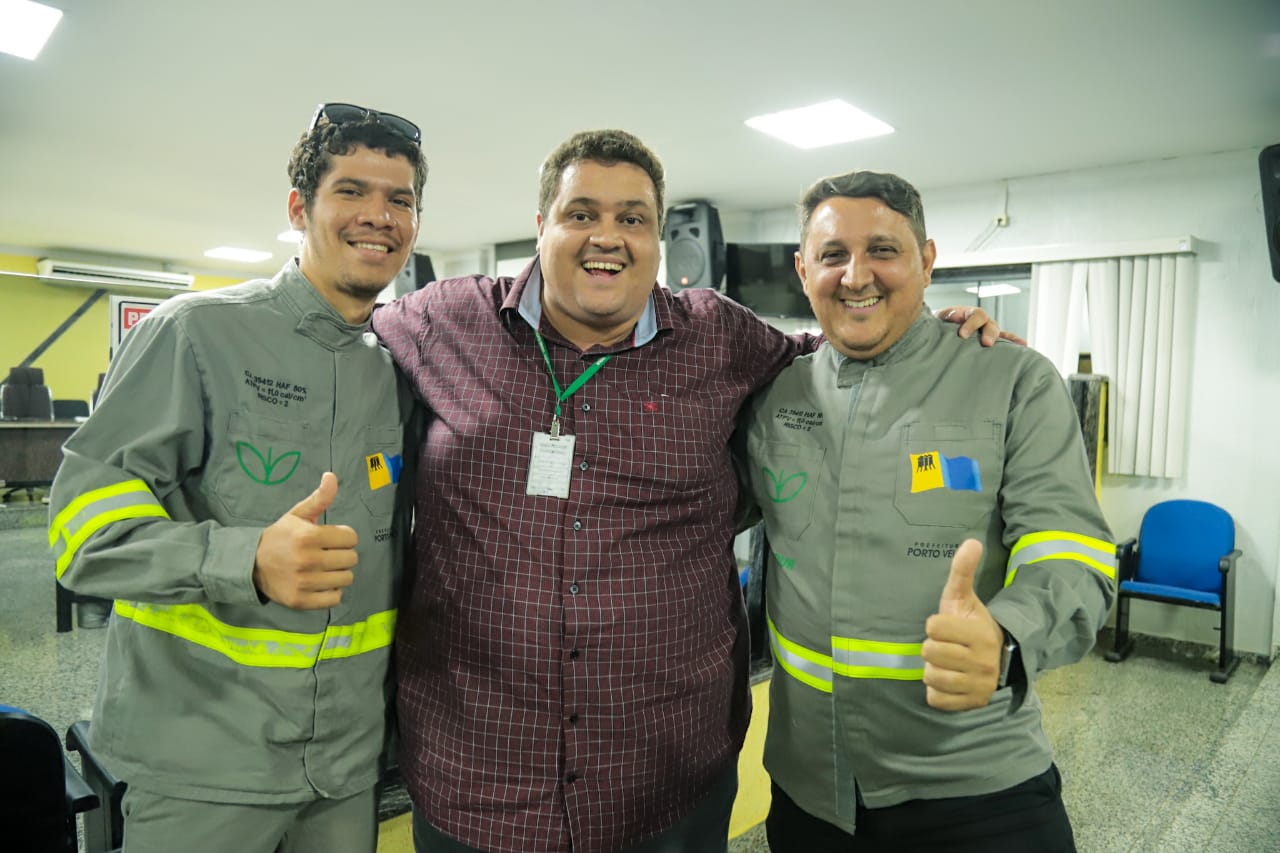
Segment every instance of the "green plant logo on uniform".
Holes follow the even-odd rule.
[[[776,473],[767,467],[762,467],[762,470],[772,483],[773,492],[768,498],[774,503],[786,503],[796,498],[807,484],[807,472],[800,472],[787,476],[785,470]]]
[[[265,458],[257,448],[247,442],[239,441],[235,443],[236,454],[240,467],[251,480],[262,485],[276,485],[287,481],[294,473],[300,462],[301,456],[300,451],[290,451],[275,458],[273,448],[268,448]]]

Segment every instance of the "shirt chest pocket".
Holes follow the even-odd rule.
[[[303,421],[286,422],[255,414],[236,412],[229,417],[226,434],[215,439],[208,464],[213,502],[225,519],[256,524],[270,524],[316,488],[329,465],[327,445],[311,423]]]
[[[895,507],[908,523],[921,526],[967,528],[976,527],[994,508],[1002,480],[1003,458],[1003,424],[992,422],[974,424],[914,423],[902,427],[899,456],[896,462]]]
[[[752,439],[749,443],[750,482],[753,494],[766,519],[766,529],[772,538],[799,539],[810,526],[825,455],[824,448],[765,439]]]
[[[395,509],[397,488],[400,479],[403,462],[402,448],[403,440],[402,425],[369,427],[364,430],[365,450],[366,455],[364,459],[365,475],[359,485],[364,502],[371,516],[376,520],[384,522],[390,519]]]

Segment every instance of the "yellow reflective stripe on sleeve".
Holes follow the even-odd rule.
[[[1084,563],[1114,581],[1117,573],[1116,547],[1114,543],[1064,531],[1042,531],[1025,535],[1017,541],[1009,556],[1006,572],[1005,587],[1012,583],[1019,567],[1051,559],[1066,559]]]
[[[772,648],[775,660],[782,669],[798,681],[822,692],[832,693],[832,673],[831,658],[801,646],[783,637],[778,631],[770,615],[766,613]]]
[[[335,625],[320,633],[304,633],[234,626],[217,619],[202,606],[195,604],[163,605],[116,600],[115,612],[118,616],[204,647],[244,666],[268,668],[310,668],[319,661],[351,657],[391,646],[397,611],[389,610],[374,614],[362,622],[350,625]]]
[[[91,536],[106,525],[120,520],[149,517],[169,518],[168,513],[142,480],[131,480],[94,490],[78,497],[60,512],[50,525],[49,544],[55,555],[55,576],[61,578],[69,566],[80,546]]]
[[[919,680],[923,679],[922,643],[907,643],[864,640],[855,638],[833,637],[833,670],[836,675],[852,678],[900,680]]]
[[[49,543],[52,547],[65,526],[73,518],[85,507],[99,501],[132,493],[144,493],[151,497],[152,501],[158,503],[150,493],[148,486],[140,478],[118,483],[91,491],[77,497],[60,512],[50,524],[49,533]]]
[[[61,579],[78,549],[91,535],[104,526],[113,522],[133,518],[154,517],[169,518],[163,507],[155,506],[134,506],[108,511],[96,516],[79,529],[74,538],[60,544],[63,549],[57,556],[55,566],[56,577]]]

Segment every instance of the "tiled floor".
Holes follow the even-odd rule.
[[[1098,650],[1080,664],[1047,674],[1038,682],[1048,730],[1064,780],[1065,797],[1081,853],[1255,853],[1280,851],[1280,701],[1280,669],[1246,661],[1227,685],[1212,684],[1207,676],[1212,664],[1207,658],[1186,660],[1142,642],[1131,659],[1120,665],[1107,664]],[[80,630],[55,635],[51,571],[42,526],[2,529],[17,522],[14,509],[0,509],[0,702],[21,706],[47,719],[59,731],[90,712],[104,630]],[[760,826],[730,843],[733,853],[768,850]],[[34,516],[27,523],[42,525]]]

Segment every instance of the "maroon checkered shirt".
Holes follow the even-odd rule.
[[[736,760],[750,716],[745,615],[731,546],[737,485],[727,446],[739,407],[806,346],[774,330],[745,309],[709,290],[673,293],[655,285],[652,298],[653,340],[580,352],[544,320],[540,326],[562,389],[603,352],[615,355],[562,409],[563,431],[577,436],[569,499],[528,496],[525,489],[533,434],[550,429],[554,390],[530,325],[518,312],[530,269],[514,280],[477,277],[437,282],[375,312],[373,326],[430,411],[417,477],[416,573],[400,612],[397,646],[401,763],[416,806],[431,824],[469,846],[499,853],[608,852],[667,829],[687,815]]]

